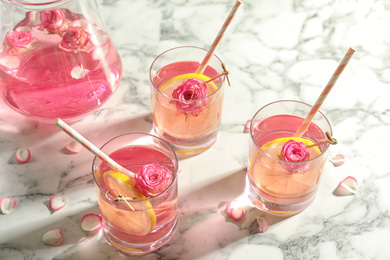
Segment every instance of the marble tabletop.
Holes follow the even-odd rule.
[[[0,216],[0,259],[263,259],[390,259],[390,171],[386,163],[389,157],[385,148],[389,144],[390,124],[390,61],[390,4],[385,0],[319,0],[315,1],[245,0],[216,52],[229,69],[232,86],[225,91],[224,108],[219,138],[213,147],[200,155],[179,161],[182,172],[179,178],[179,224],[177,233],[169,244],[156,252],[142,257],[134,257],[121,254],[105,242],[101,234],[86,234],[80,227],[81,218],[88,213],[99,213],[91,171],[93,155],[85,150],[78,154],[66,154],[63,149],[71,140],[55,126],[30,120],[16,113],[0,102],[0,197],[16,198],[19,202],[12,213]],[[329,158],[339,153],[346,155],[346,164],[337,167],[327,161],[316,200],[306,211],[289,218],[280,218],[263,215],[270,220],[268,232],[258,233],[254,217],[262,212],[251,210],[241,222],[230,221],[224,213],[226,203],[244,192],[249,135],[243,132],[245,122],[261,107],[272,101],[289,98],[313,104],[345,53],[353,45],[357,51],[321,109],[329,119],[339,144],[331,147]],[[152,124],[151,105],[148,72],[151,62],[161,52],[176,46],[189,45],[209,48],[234,3],[230,0],[201,1],[195,0],[140,1],[130,0],[99,0],[101,15],[122,58],[123,76],[117,92],[99,109],[72,126],[98,146],[119,134],[136,131],[150,132]],[[339,182],[347,176],[356,177],[360,188],[355,195],[339,197],[332,194]],[[46,246],[41,240],[44,233],[53,227],[61,227],[65,241],[57,247]],[[55,194],[68,196],[68,206],[53,214],[48,207],[48,199]],[[14,152],[21,147],[28,147],[32,153],[31,162],[21,165],[12,160]]]

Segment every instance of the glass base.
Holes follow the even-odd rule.
[[[119,239],[113,236],[105,229],[104,228],[104,233],[107,240],[109,244],[125,254],[134,255],[142,255],[155,251],[170,242],[176,231],[178,225],[177,222],[178,224],[177,218],[171,230],[163,237],[156,241],[155,241],[148,243],[139,244],[129,243],[125,241]]]
[[[262,211],[263,211],[272,215],[279,216],[284,216],[286,217],[295,215],[301,212],[311,205],[315,198],[315,191],[309,199],[304,200],[298,203],[290,204],[277,204],[279,203],[269,201],[257,194],[247,178],[246,191],[248,197],[252,204]]]
[[[206,136],[199,138],[195,141],[189,142],[188,139],[184,139],[180,140],[176,138],[173,138],[165,133],[160,131],[154,124],[153,129],[151,134],[156,135],[168,142],[171,146],[175,152],[178,158],[182,159],[194,156],[202,153],[209,149],[209,148],[215,144],[219,136],[217,128],[212,132]]]

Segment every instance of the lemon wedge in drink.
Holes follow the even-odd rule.
[[[160,87],[160,91],[161,91],[165,88],[172,89],[172,90],[181,85],[182,85],[183,82],[194,78],[202,82],[205,82],[211,79],[203,74],[189,73],[188,74],[184,74],[176,76],[167,81],[164,85]],[[213,81],[209,81],[211,82],[206,83],[207,87],[207,91],[208,95],[209,95],[215,91],[219,89],[218,88]]]
[[[135,185],[134,181],[126,175],[115,171],[109,171],[104,173],[104,180],[109,189],[114,190],[109,194],[115,194],[120,193],[121,196],[128,198],[132,198],[137,201],[127,200],[131,207],[127,206],[125,201],[118,202],[118,210],[107,210],[105,213],[106,217],[115,227],[124,232],[137,236],[143,236],[149,233],[156,225],[156,215],[150,202],[146,200],[146,197],[134,187]]]
[[[265,150],[276,149],[281,149],[281,148],[284,144],[290,140],[293,140],[297,142],[300,142],[304,143],[305,146],[309,146],[315,144],[312,141],[304,138],[296,137],[288,137],[284,138],[278,138],[271,141],[261,146],[261,149],[265,151]],[[317,146],[313,147],[310,149],[315,149],[318,154],[321,154],[321,152]]]

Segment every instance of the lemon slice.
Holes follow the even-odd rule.
[[[185,81],[189,79],[193,79],[194,78],[203,82],[210,80],[210,78],[202,74],[190,73],[186,74],[184,74],[176,76],[167,81],[164,85],[160,87],[160,91],[169,86],[170,88],[173,84],[175,87],[175,88],[179,86]],[[208,95],[214,92],[214,91],[218,90],[218,88],[213,81],[209,81],[211,82],[206,83],[208,87]],[[211,91],[209,90],[210,88],[211,90]]]
[[[110,220],[112,225],[125,232],[137,236],[143,236],[149,233],[156,225],[156,216],[151,204],[148,200],[142,201],[147,198],[140,192],[134,188],[135,184],[131,178],[124,174],[113,171],[104,172],[104,180],[108,187],[117,191],[124,197],[130,197],[140,201],[133,202],[128,200],[129,204],[134,208],[134,212],[130,207],[127,211],[122,209],[114,210],[108,210],[105,213],[106,217]],[[126,202],[118,202],[122,204]]]
[[[278,138],[265,144],[261,146],[261,149],[264,150],[275,149],[284,145],[287,141],[292,140],[296,141],[297,142],[301,142],[305,144],[305,146],[313,145],[315,143],[310,140],[298,137],[287,137],[285,138]],[[318,154],[321,154],[321,152],[317,146],[310,148],[316,150]]]

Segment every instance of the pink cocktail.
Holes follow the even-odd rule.
[[[123,252],[136,255],[143,254],[156,250],[169,242],[173,236],[177,227],[177,177],[178,163],[175,153],[165,141],[152,135],[139,133],[132,133],[119,136],[106,143],[101,149],[105,153],[112,159],[133,173],[139,174],[143,166],[157,164],[164,167],[172,173],[172,179],[161,192],[152,196],[142,192],[135,184],[134,178],[115,172],[103,161],[96,157],[93,163],[93,171],[99,206],[102,217],[105,223],[104,232],[107,239],[114,247]]]
[[[261,209],[272,214],[288,216],[301,212],[311,204],[315,198],[325,162],[327,157],[329,143],[324,144],[307,148],[310,159],[298,162],[288,162],[281,159],[281,151],[284,144],[293,137],[294,133],[299,127],[310,110],[311,106],[304,103],[292,101],[280,101],[270,104],[264,107],[257,112],[253,118],[250,131],[251,136],[248,163],[247,188],[249,197],[252,202]],[[301,138],[294,138],[297,142],[301,142],[307,147],[327,140],[325,132],[332,133],[331,127],[327,119],[322,113],[318,113],[310,125],[308,129]]]
[[[223,72],[222,62],[214,55],[203,74],[198,74],[195,73],[207,51],[203,49],[194,47],[179,47],[167,51],[156,58],[152,65],[150,70],[151,92],[154,120],[154,131],[173,146],[178,155],[183,156],[190,156],[201,152],[209,148],[216,141],[222,114],[224,88],[226,76],[222,76],[210,81],[209,80],[217,76]],[[200,85],[202,94],[195,97],[192,95],[200,93],[187,86],[189,91],[185,92],[188,96],[184,95],[180,96],[179,90],[185,90],[183,85],[194,80]]]
[[[66,2],[59,8],[45,10],[43,5],[41,10],[37,11],[33,4],[20,7],[14,3],[10,3],[10,10],[24,8],[25,18],[20,21],[15,21],[16,25],[8,31],[0,50],[0,89],[2,93],[2,97],[9,106],[22,114],[46,121],[51,121],[56,118],[76,120],[102,105],[115,91],[121,78],[122,70],[121,60],[109,35],[98,21],[91,21],[82,14],[66,9]],[[82,11],[94,12],[90,7]],[[87,17],[95,17],[88,13]],[[85,1],[80,4],[85,4],[90,1]]]

